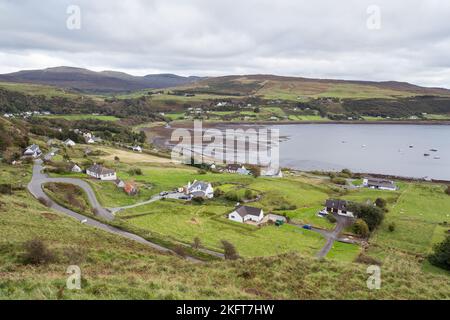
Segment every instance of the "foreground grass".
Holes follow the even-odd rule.
[[[366,284],[366,265],[326,260],[322,261],[297,253],[290,253],[272,257],[245,259],[234,261],[223,261],[197,265],[173,256],[160,254],[142,245],[81,224],[75,220],[49,210],[30,197],[26,192],[19,192],[11,196],[0,196],[1,205],[0,210],[0,299],[391,299],[449,299],[450,277],[432,273],[425,273],[417,261],[401,254],[397,258],[385,261],[382,270],[382,286],[380,290],[368,290]],[[54,263],[38,266],[24,265],[21,259],[23,242],[36,237],[40,237],[59,258]],[[76,263],[81,267],[83,279],[81,291],[72,291],[64,289],[67,277],[66,270],[68,265]]]

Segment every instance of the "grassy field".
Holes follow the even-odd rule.
[[[43,85],[22,83],[18,83],[0,82],[0,88],[12,91],[14,91],[26,94],[35,95],[43,95],[47,97],[58,97],[75,98],[79,96],[78,94],[62,89],[56,87]]]
[[[423,271],[420,263],[406,255],[400,254],[394,259],[385,260],[382,269],[382,286],[380,290],[368,290],[366,284],[367,276],[366,271],[367,265],[337,261],[333,259],[321,261],[299,253],[290,253],[278,256],[214,262],[200,265],[191,263],[175,257],[158,253],[142,245],[81,224],[77,221],[50,210],[31,198],[26,192],[18,192],[11,196],[0,195],[0,279],[0,299],[302,299],[449,299],[450,277]],[[55,261],[42,265],[28,265],[23,262],[23,242],[39,237],[57,257]],[[79,264],[83,275],[82,289],[73,291],[64,289],[67,277],[66,270],[69,264]],[[347,254],[347,249],[339,243],[331,254]]]
[[[101,115],[83,114],[70,114],[68,115],[49,115],[39,116],[44,118],[63,119],[70,121],[81,120],[91,120],[112,121],[117,121],[120,119],[114,116]]]

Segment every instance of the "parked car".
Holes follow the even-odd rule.
[[[324,216],[328,215],[328,212],[324,209],[318,212],[319,217],[320,216]]]
[[[190,197],[186,195],[183,195],[179,197],[179,199],[184,200],[189,200],[190,198]]]
[[[304,225],[303,228],[304,229],[308,230],[312,230],[312,226],[310,225]]]
[[[169,194],[168,192],[164,191],[162,193],[161,191],[159,195],[161,196],[165,196]]]

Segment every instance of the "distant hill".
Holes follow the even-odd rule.
[[[327,79],[314,79],[298,77],[288,77],[272,75],[234,75],[218,77],[185,77],[172,74],[155,74],[143,76],[134,76],[126,73],[114,71],[105,71],[97,72],[81,68],[67,67],[56,67],[39,70],[26,70],[13,73],[0,75],[0,83],[21,83],[56,86],[64,90],[75,91],[86,93],[122,93],[148,89],[174,88],[195,93],[206,93],[222,95],[243,96],[257,96],[267,99],[276,99],[296,101],[312,98],[372,99],[377,98],[388,98],[392,99],[416,96],[450,96],[450,90],[442,88],[433,88],[423,87],[404,82],[388,81],[383,82]]]
[[[81,68],[67,67],[57,67],[40,70],[27,70],[6,74],[0,75],[0,81],[6,82],[27,83],[56,86],[59,87],[87,93],[115,93],[140,90],[150,88],[157,89],[161,88],[174,87],[189,84],[205,78],[195,77],[184,77],[171,74],[158,74],[142,76],[133,76],[125,73],[113,71],[107,71],[97,72]]]
[[[314,79],[298,77],[287,77],[271,75],[230,75],[232,76],[217,77],[204,79],[184,86],[183,90],[201,93],[206,93],[223,94],[243,96],[248,95],[253,95],[270,99],[293,100],[300,100],[304,98],[351,98],[355,99],[378,98],[400,98],[420,95],[425,96],[429,95],[436,96],[450,96],[450,90],[443,88],[433,88],[423,87],[404,82],[388,81],[381,82],[367,81],[342,80],[324,79]]]

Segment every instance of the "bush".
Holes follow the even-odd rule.
[[[26,264],[30,264],[37,265],[50,263],[55,261],[55,255],[50,251],[42,240],[38,239],[32,239],[32,240],[25,242],[23,246],[25,251],[24,256],[23,254],[23,259]]]
[[[381,198],[377,198],[375,202],[376,206],[380,208],[385,209],[387,205],[387,201],[385,199]]]
[[[396,226],[395,222],[391,222],[388,226],[388,230],[391,232],[394,232],[396,228]]]
[[[139,168],[131,168],[128,170],[128,174],[132,176],[135,175],[143,175],[142,170]]]
[[[352,177],[352,172],[348,169],[344,169],[340,172],[339,176],[348,178]]]
[[[221,189],[217,188],[215,189],[214,190],[214,197],[216,198],[222,196],[224,193]]]
[[[256,196],[252,190],[248,189],[247,190],[246,188],[245,193],[244,195],[246,199],[254,199]]]
[[[192,200],[193,203],[199,205],[203,204],[205,200],[203,199],[205,198],[199,197],[194,197]],[[165,199],[164,197],[163,199]]]
[[[225,259],[230,260],[235,260],[239,259],[239,256],[235,247],[233,244],[225,240],[221,240],[222,245],[224,249],[224,253]]]
[[[173,249],[174,252],[178,255],[182,257],[186,257],[186,252],[184,248],[180,245],[176,245]]]
[[[367,224],[364,220],[360,219],[357,219],[355,223],[353,224],[352,229],[354,233],[360,236],[365,238],[369,236],[370,233],[369,228]]]
[[[240,202],[241,201],[241,197],[238,195],[236,191],[230,191],[225,194],[225,197],[227,200]]]
[[[338,185],[346,185],[346,180],[344,178],[334,177],[332,179],[331,177],[331,182]]]
[[[201,248],[202,244],[201,245],[201,241],[199,237],[195,237],[193,241],[192,248],[197,249]]]
[[[381,208],[371,205],[354,203],[350,203],[348,207],[348,211],[354,212],[358,219],[359,218],[365,221],[370,231],[374,230],[380,225],[384,218],[384,212]]]
[[[430,262],[431,263],[436,266],[440,267],[447,270],[450,270],[450,235],[447,235],[445,240],[442,242],[434,246],[434,251],[428,258]]]
[[[0,184],[0,194],[11,195],[12,193],[12,185],[10,184]]]
[[[445,191],[446,194],[449,195],[450,195],[450,185],[448,186],[447,187]]]
[[[332,214],[328,214],[326,217],[328,221],[332,223],[336,223],[337,221],[336,217]]]
[[[207,174],[207,171],[203,169],[200,169],[196,172],[200,175],[204,175]]]
[[[41,204],[47,207],[51,207],[52,203],[53,202],[49,199],[43,197],[39,197],[38,200]]]

